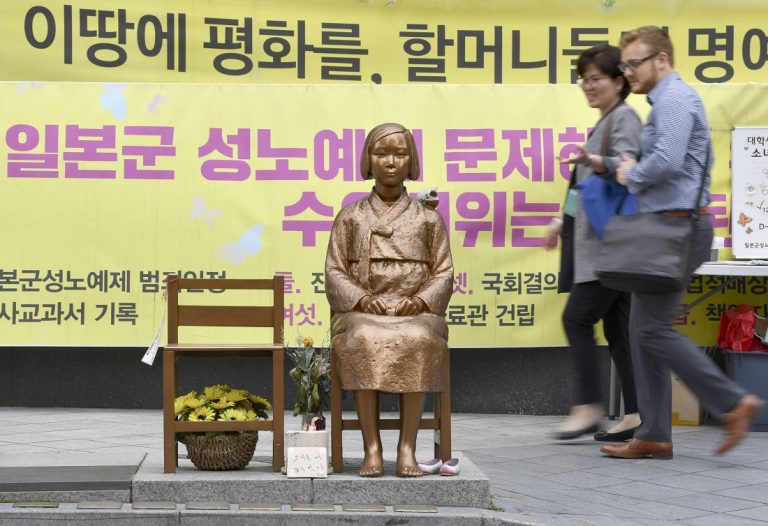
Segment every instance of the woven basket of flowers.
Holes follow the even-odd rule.
[[[184,437],[184,443],[187,449],[188,458],[198,469],[207,471],[236,470],[244,469],[249,463],[253,456],[258,438],[258,432],[243,432],[232,434],[221,434],[210,437],[203,435],[194,435],[190,434]]]
[[[234,389],[222,384],[205,387],[200,395],[196,390],[175,399],[175,411],[177,420],[195,422],[234,421],[248,421],[268,418],[266,411],[271,409],[271,404],[264,398],[250,393],[243,389]],[[258,431],[208,431],[198,432],[178,433],[177,439],[186,445],[188,458],[198,469],[215,471],[244,469],[253,457],[258,438]]]

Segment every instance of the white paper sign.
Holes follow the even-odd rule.
[[[731,216],[732,226],[732,253],[734,258],[761,259],[768,259],[768,127],[735,127],[732,132],[732,212]]]
[[[152,366],[156,357],[158,350],[160,341],[162,337],[163,330],[165,323],[166,311],[164,310],[160,324],[155,336],[149,347],[142,358],[141,362],[146,364]]]
[[[328,453],[327,448],[321,447],[288,447],[286,458],[286,473],[289,478],[327,478],[328,470]]]

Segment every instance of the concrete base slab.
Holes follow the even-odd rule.
[[[134,526],[179,526],[179,512],[175,510],[169,511],[157,511],[133,510],[130,504],[125,504],[121,510],[79,510],[74,503],[62,503],[56,511],[41,509],[21,509],[5,510],[5,504],[0,504],[0,526],[35,526],[52,523],[60,524],[69,522],[74,525],[83,524],[130,524]]]
[[[457,452],[462,469],[460,476],[444,477],[437,475],[414,478],[399,478],[394,475],[394,461],[385,461],[386,475],[378,478],[361,478],[357,473],[362,459],[349,459],[343,473],[330,475],[327,479],[291,479],[271,471],[270,458],[257,458],[245,470],[220,472],[199,470],[186,460],[180,459],[176,474],[163,474],[162,455],[149,453],[133,478],[132,495],[134,501],[171,501],[180,503],[203,500],[214,500],[232,503],[247,502],[272,502],[284,504],[318,503],[339,505],[346,504],[429,504],[438,506],[488,508],[491,504],[489,479],[467,457]]]
[[[393,524],[406,524],[436,526],[494,526],[531,524],[508,519],[492,511],[467,508],[438,507],[435,514],[397,512],[390,505],[382,512],[366,512],[344,513],[339,505],[331,512],[295,512],[285,505],[281,511],[254,511],[239,509],[227,511],[205,511],[189,510],[182,504],[178,510],[160,511],[135,510],[128,503],[120,510],[79,510],[72,504],[62,504],[58,511],[44,510],[11,510],[7,504],[0,503],[0,526],[33,526],[54,521],[68,521],[74,524],[93,522],[108,524],[129,521],[132,526],[204,526],[219,525],[234,526],[255,524],[271,526],[303,526],[308,523],[318,526],[335,526],[348,525],[351,521],[362,526],[383,526]]]
[[[0,492],[0,502],[51,501],[61,503],[75,503],[83,501],[116,501],[126,503],[131,502],[131,492],[129,488],[124,490],[72,490],[48,491]]]
[[[139,465],[127,465],[125,466],[46,466],[24,467],[0,467],[0,492],[11,492],[41,490],[89,490],[100,489],[113,490],[130,488],[131,480]]]
[[[139,465],[135,465],[89,466],[68,466],[52,465],[21,467],[0,467],[0,501],[24,501],[43,500],[60,502],[105,501],[131,502],[131,480]]]

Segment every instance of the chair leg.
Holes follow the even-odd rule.
[[[442,458],[441,443],[441,425],[440,416],[441,392],[434,392],[433,395],[434,406],[433,410],[434,418],[437,424],[433,432],[434,458]]]
[[[342,432],[342,391],[336,366],[332,356],[331,373],[331,441],[332,465],[334,473],[341,473],[343,469]]]
[[[442,369],[442,378],[443,388],[442,392],[436,393],[435,408],[436,414],[439,410],[439,447],[435,443],[435,455],[445,461],[449,460],[452,456],[451,443],[451,393],[450,370],[450,352],[444,361]]]
[[[176,395],[176,386],[177,380],[175,363],[176,357],[173,351],[163,350],[163,438],[164,442],[163,446],[164,456],[164,473],[175,473],[178,460],[178,452],[175,434],[175,419],[174,402]]]
[[[284,462],[284,397],[284,351],[281,349],[272,353],[273,371],[272,370],[273,383],[273,471],[277,473],[281,472]]]

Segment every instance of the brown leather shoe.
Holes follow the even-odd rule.
[[[602,446],[600,451],[612,457],[629,459],[648,458],[668,460],[673,458],[673,447],[672,442],[649,441],[640,439],[633,438],[629,442],[622,444],[614,444]]]
[[[716,454],[722,454],[726,452],[739,442],[743,436],[749,429],[751,422],[763,404],[764,402],[755,395],[750,394],[743,396],[739,402],[730,412],[723,415],[722,420],[724,426],[727,434],[723,441],[716,450]]]

